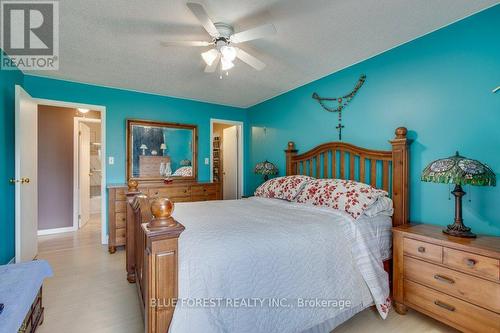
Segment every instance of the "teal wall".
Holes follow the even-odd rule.
[[[6,71],[0,70],[0,264],[6,263],[12,259],[15,255],[14,240],[14,186],[9,184],[8,180],[14,177],[14,97],[15,85],[23,85],[23,74],[19,71]]]
[[[349,91],[362,72],[367,75],[366,83],[343,114],[345,128],[344,141],[376,149],[391,149],[387,141],[393,137],[394,129],[399,126],[407,126],[413,141],[411,148],[411,218],[415,221],[444,225],[452,221],[453,202],[448,200],[448,186],[441,184],[420,183],[419,178],[421,171],[429,161],[453,154],[456,149],[466,156],[486,162],[498,173],[500,169],[500,93],[492,94],[491,90],[500,83],[500,36],[497,31],[500,20],[500,6],[496,6],[445,28],[321,79],[245,110],[219,105],[26,75],[18,71],[0,71],[0,190],[0,265],[14,257],[14,190],[6,181],[14,175],[14,84],[21,84],[33,97],[106,106],[107,156],[115,156],[115,164],[107,167],[107,183],[120,183],[125,181],[125,119],[132,118],[198,124],[199,134],[199,180],[209,180],[209,166],[204,165],[203,159],[209,156],[209,123],[211,118],[243,121],[245,129],[245,193],[251,193],[262,180],[252,172],[256,162],[266,159],[276,163],[284,171],[284,150],[289,139],[295,141],[299,150],[304,151],[324,142],[336,140],[336,116],[321,109],[310,96],[314,92],[327,96]],[[500,187],[485,188],[465,188],[473,202],[465,201],[464,216],[466,222],[477,232],[500,235],[500,217],[496,212],[496,206],[500,200]]]
[[[0,154],[2,161],[0,168],[0,264],[8,262],[14,255],[14,195],[13,186],[8,185],[7,179],[13,177],[14,173],[14,85],[19,84],[34,97],[69,102],[92,104],[106,107],[106,154],[115,158],[115,165],[106,165],[106,183],[124,183],[126,179],[125,159],[126,149],[126,119],[130,118],[193,124],[198,126],[198,178],[201,182],[210,180],[210,171],[209,166],[204,164],[204,158],[209,156],[210,119],[214,118],[241,121],[246,122],[246,110],[238,108],[150,94],[71,82],[22,74],[18,71],[0,71],[0,102],[2,107],[1,111],[0,132]],[[245,151],[245,161],[247,156]]]
[[[24,87],[33,97],[63,101],[98,105],[106,107],[106,155],[115,157],[115,165],[107,165],[106,176],[107,183],[126,183],[126,119],[139,119],[174,122],[198,125],[198,180],[203,181],[210,180],[210,167],[204,164],[204,158],[210,155],[210,119],[215,118],[242,121],[246,122],[246,111],[243,109],[182,99],[91,85],[34,76],[26,75],[24,79]]]
[[[410,131],[410,136],[414,141],[411,146],[411,218],[416,221],[442,225],[452,222],[453,214],[453,201],[448,200],[448,186],[443,184],[422,183],[419,179],[421,171],[430,161],[451,155],[458,149],[462,155],[480,160],[490,165],[497,174],[500,170],[500,93],[492,94],[492,89],[500,84],[500,5],[365,61],[252,107],[248,113],[252,136],[250,147],[250,162],[247,166],[248,191],[253,190],[262,179],[252,173],[251,166],[266,158],[277,164],[283,173],[285,166],[283,150],[289,140],[295,141],[300,152],[324,142],[337,140],[336,114],[326,112],[310,97],[314,91],[323,96],[335,96],[350,91],[361,73],[368,75],[366,83],[343,113],[345,129],[343,139],[358,145],[378,149],[391,149],[387,141],[393,137],[394,129],[399,126],[406,126]],[[497,210],[500,199],[500,186],[487,188],[477,187],[467,189],[464,211],[465,223],[473,227],[476,232],[500,235],[500,216]]]

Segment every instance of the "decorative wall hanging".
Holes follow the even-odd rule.
[[[318,101],[321,106],[328,112],[338,112],[338,124],[336,127],[337,131],[338,129],[339,141],[343,140],[342,139],[342,130],[345,126],[342,123],[342,113],[343,109],[347,106],[357,93],[364,83],[366,79],[366,75],[362,74],[359,79],[353,90],[349,93],[343,96],[339,97],[321,97],[315,92],[313,93],[312,98]],[[335,107],[330,107],[325,104],[331,101],[335,101],[339,104]]]

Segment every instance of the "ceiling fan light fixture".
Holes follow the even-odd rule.
[[[203,59],[208,66],[211,66],[213,63],[217,58],[219,53],[218,52],[216,49],[211,49],[207,51],[202,53],[201,54],[201,55]]]
[[[227,71],[234,67],[234,63],[231,61],[230,61],[223,56],[221,58],[221,70],[223,71]]]
[[[235,60],[236,56],[236,50],[235,48],[231,46],[225,45],[226,46],[222,46],[220,50],[224,58],[229,61],[232,62]]]

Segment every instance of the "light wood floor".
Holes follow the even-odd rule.
[[[54,277],[47,280],[44,285],[45,320],[38,333],[63,333],[67,332],[78,333],[102,333],[106,332],[137,333],[144,330],[135,287],[126,281],[124,267],[125,253],[121,249],[111,256],[107,251],[107,247],[100,244],[100,226],[99,219],[95,218],[79,231],[70,233],[39,237],[39,258],[48,260],[54,271]],[[372,309],[366,309],[336,329],[334,333],[377,332],[392,333],[451,333],[456,331],[414,311],[409,311],[405,317],[392,312],[384,322]]]

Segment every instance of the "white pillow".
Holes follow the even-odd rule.
[[[383,197],[378,197],[376,201],[369,207],[364,212],[365,215],[369,217],[373,217],[379,215],[381,215],[392,216],[394,212],[393,206],[393,202],[390,198],[386,196],[381,196]]]

